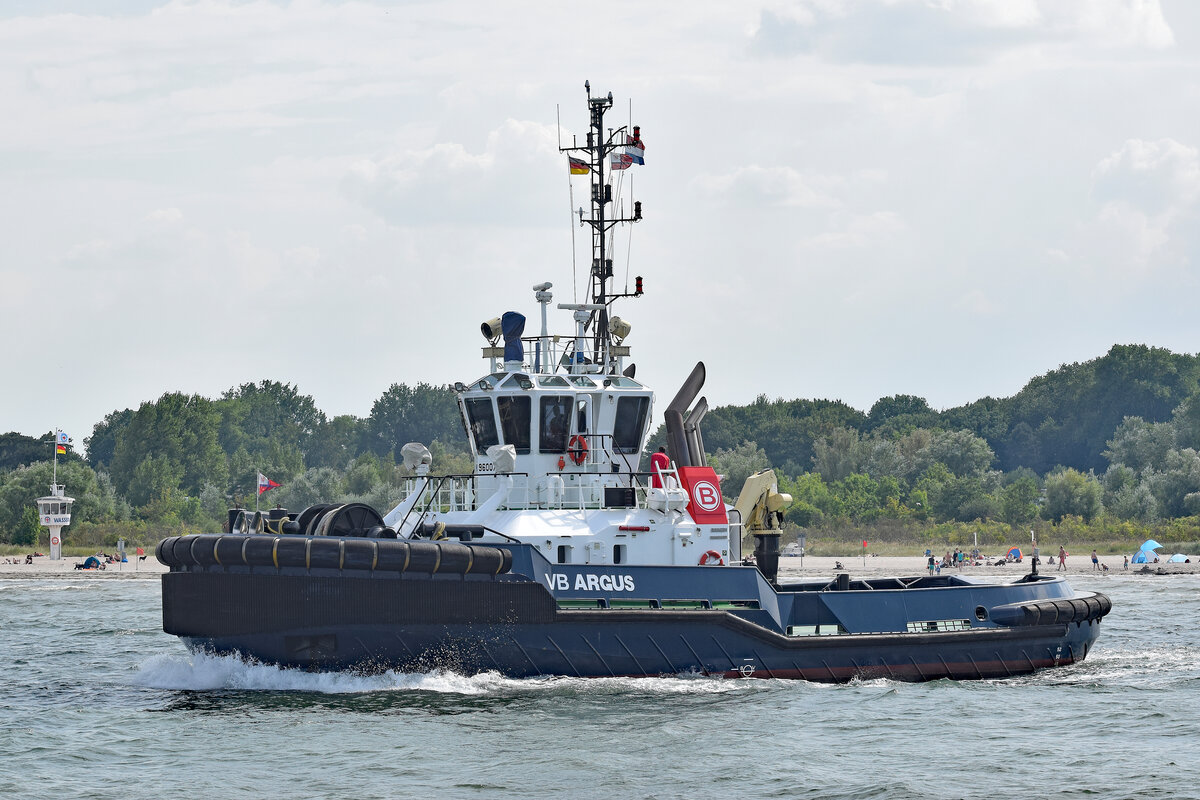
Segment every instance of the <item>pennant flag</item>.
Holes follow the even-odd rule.
[[[624,153],[614,151],[610,157],[610,168],[615,171],[626,169],[634,163],[632,157]]]
[[[61,455],[65,455],[67,451],[65,446],[61,444],[56,444],[56,453]]]
[[[586,174],[590,172],[590,167],[586,162],[580,159],[572,157],[569,157],[569,162],[570,174],[577,175]]]
[[[136,555],[141,556],[145,555],[143,547],[137,547],[136,550]]]
[[[65,444],[69,443],[69,439],[68,434],[60,430],[57,433],[57,443],[66,445]]]
[[[260,472],[257,476],[258,495],[281,485],[269,479]]]

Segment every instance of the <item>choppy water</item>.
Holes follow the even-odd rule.
[[[1019,679],[909,684],[880,680],[837,686],[755,679],[507,679],[494,675],[392,674],[370,677],[311,674],[188,655],[177,640],[162,633],[157,579],[0,576],[0,796],[21,798],[308,797],[383,798],[416,796],[508,798],[1032,798],[1041,797],[1200,798],[1200,576],[1117,576],[1073,581],[1109,593],[1115,607],[1088,662]]]

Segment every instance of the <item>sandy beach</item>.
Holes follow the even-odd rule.
[[[840,562],[851,576],[918,575],[926,572],[926,560],[924,556],[902,557],[872,557],[780,557],[780,574],[783,579],[812,578],[834,575]],[[126,578],[153,577],[167,571],[167,567],[158,562],[150,550],[144,561],[131,556],[129,562],[108,564],[104,570],[76,570],[75,565],[84,562],[84,557],[67,557],[53,562],[46,556],[37,556],[31,565],[23,564],[24,558],[20,557],[0,557],[0,576],[17,575],[77,575],[101,578],[122,577]],[[1029,572],[1029,559],[1022,562],[996,566],[949,568],[948,573],[969,576],[1018,576]],[[1066,569],[1062,570],[1043,561],[1039,567],[1039,571],[1055,574],[1095,574],[1089,556],[1068,557]],[[1150,567],[1146,572],[1157,574],[1200,573],[1200,563],[1172,564],[1130,565],[1129,573],[1142,572],[1142,567]],[[1122,558],[1118,556],[1102,556],[1100,562],[1108,565],[1110,575],[1122,572]],[[18,564],[4,563],[13,558],[23,562]]]

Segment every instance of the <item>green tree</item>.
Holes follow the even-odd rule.
[[[1023,526],[1036,519],[1038,511],[1037,504],[1040,490],[1036,479],[1029,475],[1021,475],[1002,488],[1000,495],[1000,515],[1004,522],[1014,526]]]
[[[1068,515],[1080,516],[1085,522],[1089,522],[1101,512],[1103,491],[1101,484],[1091,475],[1086,475],[1072,468],[1068,468],[1059,472],[1047,476],[1045,480],[1045,504],[1042,511],[1043,518],[1058,522]]]
[[[228,454],[244,450],[263,471],[269,470],[281,478],[287,478],[304,471],[304,453],[312,444],[317,432],[326,422],[325,415],[316,407],[312,397],[300,394],[294,385],[264,380],[257,383],[247,383],[226,391],[215,405],[221,416],[219,439],[223,451]]]
[[[831,489],[840,501],[845,514],[855,521],[869,521],[878,517],[882,510],[879,502],[880,488],[868,475],[856,473],[832,484]]]
[[[0,434],[0,473],[26,465],[54,458],[55,434],[50,432],[36,438],[13,432]],[[59,456],[59,462],[79,458],[68,448],[68,456]]]
[[[892,435],[901,434],[917,428],[936,428],[939,424],[938,414],[930,407],[924,398],[911,395],[895,395],[890,397],[880,398],[871,408],[867,415],[866,427],[869,431]]]
[[[1168,452],[1175,448],[1175,429],[1171,423],[1149,423],[1139,417],[1125,417],[1108,441],[1104,455],[1112,464],[1122,464],[1139,473],[1149,467],[1162,470]]]
[[[709,464],[720,474],[724,476],[721,481],[722,492],[728,498],[736,500],[748,476],[771,467],[765,452],[753,442],[744,442],[735,449],[720,449],[708,457]]]
[[[333,467],[343,470],[360,451],[366,428],[363,420],[351,415],[342,415],[333,418],[317,426],[305,454],[305,462],[308,467]]]
[[[826,482],[833,483],[861,471],[865,466],[867,450],[858,431],[847,428],[836,428],[814,442],[814,471],[818,472]]]
[[[418,442],[429,445],[436,440],[466,450],[466,438],[463,432],[455,394],[450,387],[420,383],[413,387],[402,384],[393,384],[374,404],[370,415],[365,422],[367,448],[378,455],[396,457],[403,445],[409,442]]]
[[[107,469],[112,463],[115,455],[118,434],[131,422],[135,412],[130,409],[112,411],[99,423],[95,425],[90,436],[84,439],[88,463],[95,469]]]
[[[836,517],[845,515],[840,502],[834,495],[818,473],[803,473],[793,480],[780,478],[780,490],[791,495],[794,501],[785,512],[785,519],[790,523],[804,527],[816,526],[827,517]]]
[[[24,546],[35,546],[42,530],[38,513],[35,507],[31,505],[24,508],[13,529],[10,539],[12,544]]]
[[[1200,453],[1189,448],[1182,450],[1172,450],[1167,453],[1161,469],[1148,468],[1143,473],[1143,481],[1156,500],[1158,510],[1163,516],[1172,517],[1186,516],[1191,513],[1186,500],[1188,494],[1200,491]]]
[[[226,460],[218,439],[221,416],[212,401],[195,395],[189,396],[178,393],[167,393],[154,403],[143,403],[118,433],[110,474],[117,491],[128,497],[132,490],[148,500],[166,487],[158,486],[152,491],[134,488],[136,470],[148,458],[160,459],[160,466],[169,465],[172,475],[180,468],[179,484],[171,488],[181,488],[187,493],[198,494],[205,482],[225,486],[227,475]]]

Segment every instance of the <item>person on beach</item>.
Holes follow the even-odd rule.
[[[1099,571],[1099,562],[1097,552],[1094,548],[1091,554],[1091,560],[1093,564],[1093,571]]]
[[[1123,570],[1127,571],[1129,567],[1129,558],[1126,554],[1123,558]]]
[[[935,558],[929,553],[927,560],[928,571],[931,576],[934,574],[935,566]],[[927,554],[931,551],[927,550]]]
[[[1065,570],[1066,559],[1068,554],[1064,547],[1060,545],[1059,556],[1059,562],[1058,571],[1062,571]]]

